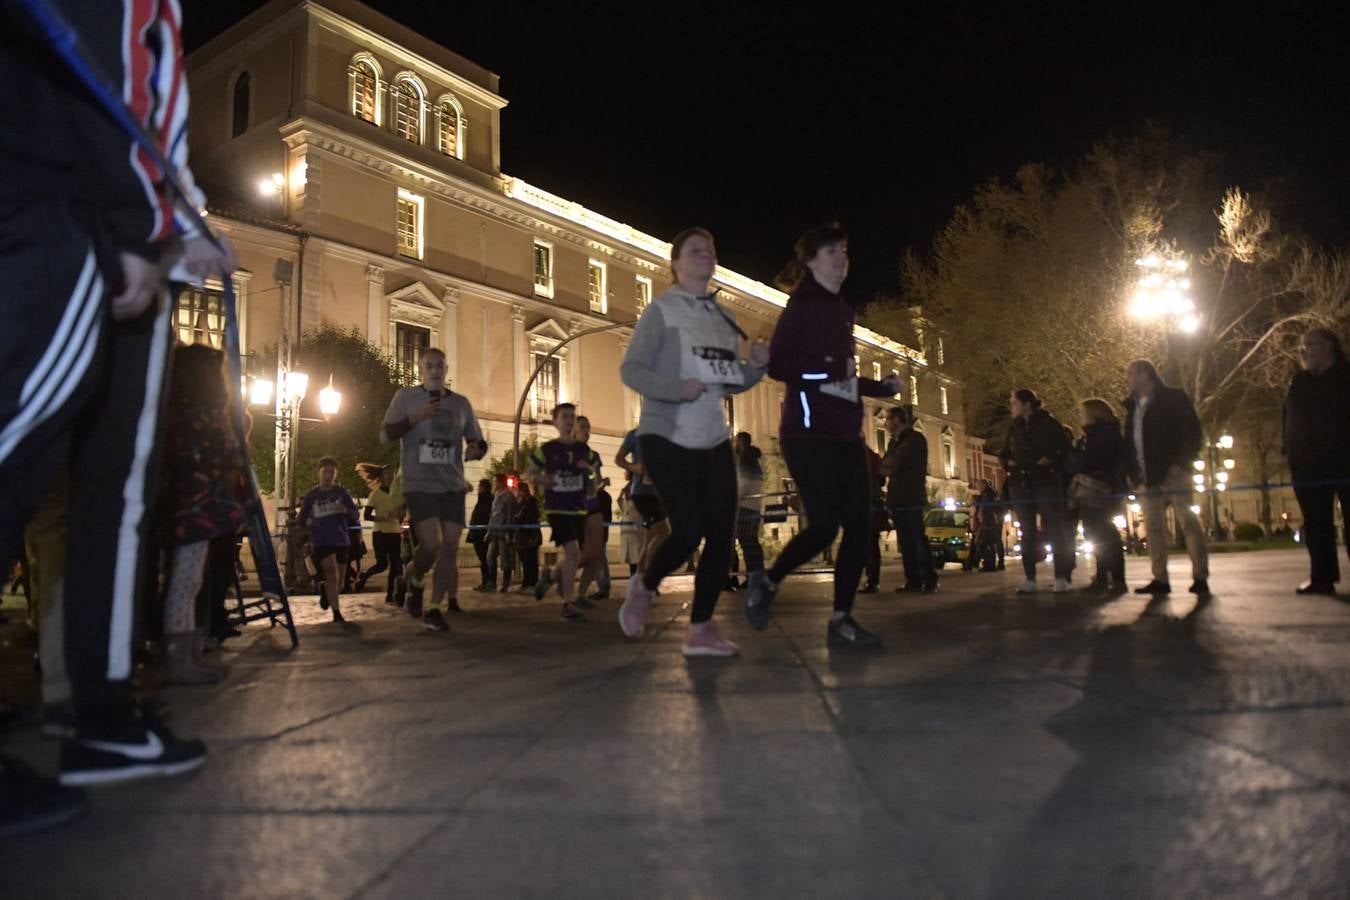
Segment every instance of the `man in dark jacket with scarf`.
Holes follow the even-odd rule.
[[[887,480],[887,504],[901,550],[906,582],[897,592],[936,592],[938,581],[924,527],[924,516],[927,503],[927,488],[926,484],[928,453],[926,438],[912,427],[912,414],[904,407],[897,406],[887,410],[884,426],[891,437],[879,471]]]
[[[1182,390],[1165,386],[1152,362],[1140,359],[1126,366],[1126,381],[1131,393],[1123,402],[1127,412],[1125,427],[1125,463],[1127,475],[1142,504],[1154,579],[1135,593],[1160,595],[1169,593],[1168,546],[1165,514],[1168,503],[1184,534],[1194,576],[1190,591],[1201,596],[1209,595],[1206,539],[1198,516],[1192,510],[1192,465],[1203,447],[1202,428],[1191,400]]]
[[[1293,377],[1283,404],[1283,451],[1290,469],[1303,518],[1304,543],[1309,553],[1311,566],[1310,579],[1297,588],[1297,593],[1334,595],[1339,576],[1334,515],[1335,503],[1339,497],[1343,521],[1350,521],[1350,367],[1337,334],[1323,328],[1313,328],[1301,337],[1299,348],[1303,369]]]

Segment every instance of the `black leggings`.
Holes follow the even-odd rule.
[[[375,560],[375,564],[361,574],[364,581],[372,576],[388,570],[390,572],[386,589],[386,596],[392,596],[395,577],[401,573],[401,535],[397,533],[376,532],[372,534],[373,553]]]
[[[705,542],[697,567],[691,623],[710,621],[729,569],[736,520],[737,500],[737,482],[730,440],[708,449],[687,449],[658,436],[644,435],[639,438],[642,459],[671,522],[671,532],[648,562],[642,581],[649,590],[656,589],[662,578],[684,565],[701,541]]]
[[[851,611],[866,559],[871,511],[871,488],[866,456],[861,442],[795,438],[782,440],[783,453],[801,498],[807,526],[789,541],[767,574],[771,581],[779,583],[789,574],[829,547],[842,525],[843,533],[834,566],[834,611],[845,613]]]
[[[745,559],[747,573],[764,570],[763,549],[759,539],[759,533],[763,517],[757,510],[738,507],[735,535]]]

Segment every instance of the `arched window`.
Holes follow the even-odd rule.
[[[421,144],[423,101],[424,92],[419,82],[412,76],[405,73],[397,77],[394,84],[394,129],[396,134],[408,141],[417,144]]]
[[[457,100],[449,95],[445,95],[437,103],[437,148],[442,154],[458,159],[463,159],[463,141],[466,122],[462,108]]]
[[[349,85],[351,96],[351,112],[357,118],[378,126],[380,119],[381,70],[373,58],[363,53],[354,57],[349,67]]]
[[[248,130],[250,115],[250,100],[251,78],[249,72],[245,71],[238,75],[233,88],[232,101],[231,137],[238,137]]]

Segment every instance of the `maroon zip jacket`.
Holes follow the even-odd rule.
[[[788,385],[781,416],[780,435],[782,439],[807,438],[861,442],[861,430],[864,412],[860,396],[892,396],[880,381],[857,377],[855,391],[850,381],[855,371],[854,310],[839,296],[822,287],[808,270],[798,288],[791,295],[773,333],[767,375]]]

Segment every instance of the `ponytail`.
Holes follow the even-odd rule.
[[[807,230],[798,239],[794,247],[794,258],[784,267],[775,280],[776,285],[783,291],[790,293],[796,290],[806,278],[807,272],[806,263],[813,259],[822,248],[830,245],[847,242],[848,234],[838,222],[830,222]]]

